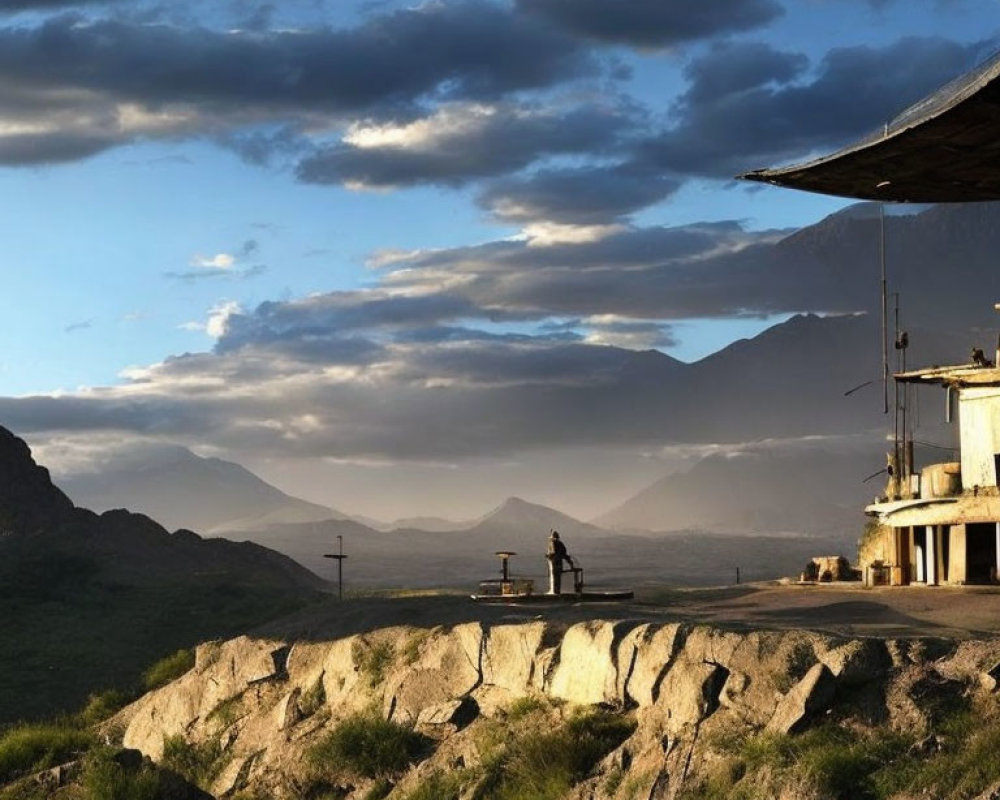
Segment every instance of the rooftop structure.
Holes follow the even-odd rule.
[[[976,69],[958,78],[904,111],[873,134],[837,152],[803,164],[751,171],[740,178],[814,192],[861,199],[900,202],[968,202],[1000,199],[1000,58],[999,54]]]

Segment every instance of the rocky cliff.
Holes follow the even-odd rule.
[[[930,786],[935,797],[976,797],[1000,777],[994,754],[973,775],[957,762],[971,753],[992,752],[1000,641],[891,640],[842,638],[797,631],[736,632],[695,625],[592,621],[568,625],[534,620],[507,624],[466,623],[449,628],[394,627],[334,640],[285,641],[241,638],[199,646],[195,668],[173,683],[140,699],[106,724],[109,734],[158,761],[184,751],[188,762],[198,764],[202,785],[216,797],[319,798],[610,798],[781,797],[911,797]],[[375,766],[351,756],[348,728],[357,734],[367,719],[385,742],[393,731],[407,730],[421,742],[400,760]],[[965,783],[953,781],[947,769],[959,770]]]

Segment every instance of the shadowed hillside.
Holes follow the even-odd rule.
[[[75,506],[51,483],[47,470],[35,464],[25,443],[0,427],[0,608],[4,621],[0,663],[0,683],[8,688],[0,698],[0,721],[43,714],[78,705],[91,690],[132,684],[144,667],[165,654],[208,638],[229,635],[303,605],[324,590],[325,582],[287,557],[250,542],[237,543],[220,539],[206,540],[186,529],[170,534],[150,518],[120,510],[99,515]]]

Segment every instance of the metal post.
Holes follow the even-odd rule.
[[[735,569],[736,571],[736,584],[740,584],[741,580],[740,575],[740,567],[737,566]]]
[[[338,599],[342,601],[343,597],[343,592],[342,569],[343,562],[347,557],[343,552],[343,535],[337,535],[339,545],[337,554],[324,554],[324,557],[337,560],[338,568]]]
[[[880,222],[879,235],[879,253],[881,276],[880,286],[881,290],[881,335],[882,371],[884,402],[884,413],[888,413],[889,408],[888,387],[889,368],[888,363],[888,341],[887,322],[888,310],[887,277],[885,250],[885,220],[884,203],[880,203],[879,207],[880,213],[879,218]]]

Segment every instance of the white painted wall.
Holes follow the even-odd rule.
[[[994,387],[961,389],[959,395],[959,420],[961,451],[962,483],[964,490],[976,486],[997,486],[994,454],[1000,453],[1000,388]]]

